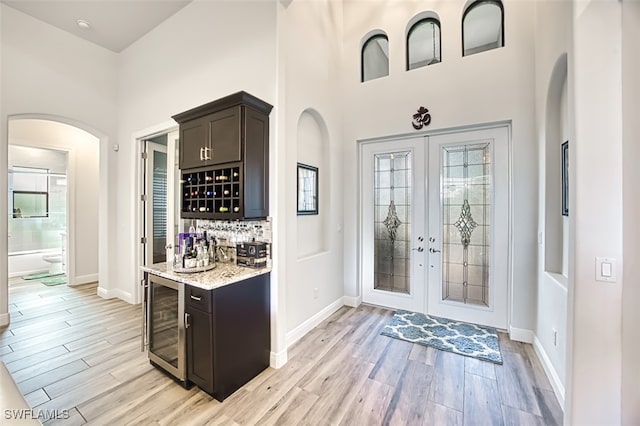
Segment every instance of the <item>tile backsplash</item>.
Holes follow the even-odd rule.
[[[213,233],[218,239],[225,239],[231,244],[243,242],[256,241],[270,243],[272,242],[272,235],[271,218],[269,217],[265,220],[236,220],[232,221],[224,220],[206,220],[200,219],[194,220],[186,219],[182,219],[182,228],[185,233],[191,226],[195,226],[196,230],[205,231],[209,234]]]

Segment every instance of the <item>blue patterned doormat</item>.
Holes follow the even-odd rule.
[[[503,363],[502,356],[500,351],[497,333],[494,328],[483,326],[401,310],[398,310],[380,333],[383,335],[423,345],[499,364]]]

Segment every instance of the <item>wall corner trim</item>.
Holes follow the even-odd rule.
[[[278,369],[282,367],[286,364],[288,360],[287,349],[282,350],[284,351],[278,352],[270,352],[270,367],[276,369]]]
[[[509,332],[509,336],[511,340],[532,344],[533,344],[535,335],[532,330],[515,328],[516,327],[510,327]]]
[[[296,342],[327,318],[343,306],[343,297],[341,297],[333,302],[292,330],[286,334],[286,347],[289,348]]]
[[[343,304],[350,307],[357,308],[362,302],[362,297],[360,296],[355,297],[351,296],[343,296]]]
[[[534,337],[533,347],[536,354],[537,355],[550,382],[556,397],[560,406],[564,412],[565,402],[565,388],[561,380],[551,362],[538,338]]]
[[[3,313],[1,314],[0,315],[0,327],[9,325],[10,321],[10,317],[9,313]]]
[[[118,298],[130,304],[135,304],[132,296],[130,293],[123,291],[119,289],[109,290],[105,289],[102,287],[98,287],[97,291],[97,295],[105,299]]]
[[[76,286],[85,284],[98,282],[98,274],[89,274],[91,275],[76,276],[74,285],[72,286]]]

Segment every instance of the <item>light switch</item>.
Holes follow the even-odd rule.
[[[606,258],[596,257],[596,281],[609,282],[617,282],[616,271],[616,259],[612,258]]]

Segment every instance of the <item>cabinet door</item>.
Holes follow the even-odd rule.
[[[269,120],[268,116],[250,108],[245,108],[245,139],[244,162],[245,166],[244,177],[244,218],[259,218],[268,216],[269,212]]]
[[[205,121],[201,119],[197,119],[180,125],[180,138],[179,142],[180,146],[179,150],[180,154],[179,165],[180,169],[186,169],[198,167],[205,165],[203,158],[204,149],[207,144],[207,127]]]
[[[242,157],[241,140],[241,107],[238,106],[208,115],[204,118],[206,122],[210,144],[207,156],[208,158],[207,163],[213,165],[241,161]]]
[[[212,324],[212,315],[187,306],[185,310],[188,315],[187,342],[187,379],[208,393],[213,395],[213,347]]]

